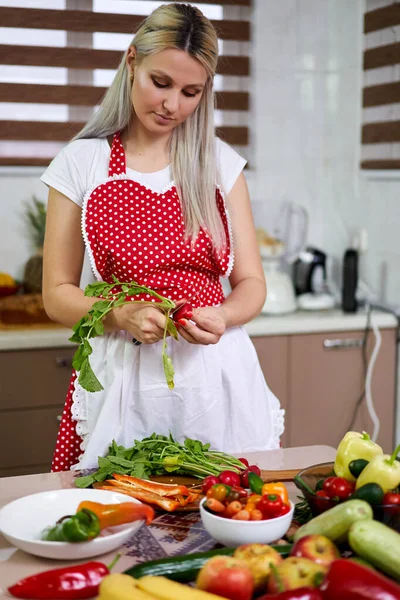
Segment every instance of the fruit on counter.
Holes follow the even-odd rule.
[[[235,548],[229,548],[224,547],[206,552],[175,556],[146,562],[135,565],[124,572],[135,578],[140,578],[146,575],[163,576],[175,581],[183,582],[187,582],[195,580],[200,570],[211,557],[224,555],[229,556],[233,556],[236,550]],[[281,556],[284,557],[288,556],[292,546],[291,544],[279,544],[277,545],[269,545],[268,548],[271,548]]]
[[[77,513],[81,510],[86,509],[92,512],[98,517],[101,531],[106,528],[120,525],[140,520],[144,520],[147,525],[151,523],[154,517],[154,511],[152,507],[144,504],[139,504],[132,502],[127,502],[112,504],[106,504],[90,501],[82,501],[78,506]]]
[[[28,576],[8,588],[8,592],[15,597],[37,600],[70,600],[92,598],[96,596],[99,590],[99,586],[102,581],[109,573],[120,557],[120,555],[117,555],[109,566],[99,562],[92,561],[77,565],[43,571],[35,575]]]
[[[352,549],[357,555],[366,560],[379,569],[400,582],[400,534],[378,521],[367,521],[363,523],[354,523],[350,528],[348,536],[349,543]]]
[[[396,458],[400,451],[400,446],[399,444],[391,455],[378,455],[371,459],[368,465],[362,471],[356,482],[356,489],[368,483],[378,483],[385,493],[396,488],[400,485],[400,462],[396,460]]]
[[[153,596],[157,599],[164,600],[223,600],[226,596],[222,597],[218,595],[198,589],[190,588],[183,584],[181,584],[163,577],[146,576],[136,581],[138,588]]]
[[[11,287],[9,288],[17,287],[17,283],[13,278],[12,276],[7,273],[3,272],[0,272],[0,287]]]
[[[266,586],[269,577],[271,572],[271,564],[277,565],[282,562],[283,558],[279,552],[271,546],[263,544],[252,543],[254,544],[245,544],[238,547],[234,553],[234,557],[244,561],[251,571],[254,581],[255,589],[259,591]]]
[[[124,574],[115,573],[106,576],[101,583],[99,589],[99,595],[96,600],[155,600],[155,596],[148,594],[137,587],[137,581],[133,578]]]
[[[384,454],[382,448],[371,440],[369,435],[365,432],[361,433],[350,431],[345,434],[345,435],[339,444],[336,454],[334,465],[334,471],[336,476],[343,477],[348,480],[354,482],[356,479],[349,469],[349,464],[356,459],[364,459],[369,461],[376,456]]]
[[[368,567],[362,565],[353,560],[343,559],[339,559],[333,562],[321,586],[322,598],[326,600],[399,600],[400,596],[400,586],[383,575]]]
[[[84,509],[79,511],[74,515],[65,516],[58,520],[56,524],[45,529],[41,535],[41,539],[45,541],[78,543],[79,542],[86,542],[91,540],[98,536],[100,532],[100,525],[99,518],[90,510]]]
[[[335,544],[330,539],[325,536],[317,534],[311,534],[301,538],[294,544],[290,553],[293,556],[308,558],[318,564],[328,567],[332,562],[340,557],[339,551]]]
[[[353,499],[355,500],[348,500],[333,507],[320,514],[300,527],[294,535],[294,542],[307,535],[313,534],[317,534],[325,536],[335,543],[339,543],[347,539],[347,535],[351,525],[357,521],[372,520],[373,514],[371,506],[363,500]]]
[[[375,483],[366,483],[357,489],[351,494],[350,499],[361,499],[366,501],[372,505],[378,505],[382,503],[384,496],[383,490],[379,484]]]
[[[252,572],[246,562],[237,558],[225,556],[218,556],[212,558],[203,566],[198,575],[196,582],[197,587],[202,590],[228,598],[232,600],[251,600],[255,586]]]
[[[322,582],[324,577],[329,568],[318,564],[308,558],[298,557],[290,557],[283,560],[279,565],[272,567],[272,571],[269,577],[267,586],[268,592],[276,593],[282,591],[294,589],[302,587],[318,587]]]
[[[302,587],[293,590],[289,590],[285,591],[275,594],[269,594],[258,597],[257,600],[323,600],[322,595],[318,588],[306,587]]]

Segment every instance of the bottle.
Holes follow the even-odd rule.
[[[356,294],[358,279],[358,252],[354,249],[347,249],[344,255],[343,264],[343,276],[342,299],[342,310],[346,313],[352,313],[357,312],[357,303]]]

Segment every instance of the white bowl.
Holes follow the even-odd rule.
[[[283,516],[272,519],[257,521],[245,521],[235,520],[218,516],[206,510],[203,505],[207,498],[203,498],[200,503],[200,512],[203,524],[206,530],[213,539],[222,544],[229,547],[236,547],[244,544],[253,543],[258,543],[269,544],[281,538],[288,530],[291,524],[294,510],[294,505],[290,500],[290,506],[291,510]]]
[[[110,504],[116,504],[124,502],[141,503],[137,500],[124,494],[104,490],[84,489],[62,489],[29,495],[16,500],[3,507],[0,511],[0,531],[9,542],[19,548],[33,555],[54,559],[71,559],[75,560],[92,557],[110,552],[120,547],[140,529],[144,521],[137,521],[106,530],[98,537],[90,541],[77,543],[44,541],[40,540],[41,533],[45,528],[54,524],[62,516],[74,514],[80,502],[85,500]]]

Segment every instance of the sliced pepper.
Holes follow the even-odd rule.
[[[356,490],[368,483],[376,483],[382,488],[384,493],[396,488],[400,483],[400,463],[395,459],[400,451],[400,444],[394,451],[392,455],[385,455],[375,456],[363,470],[357,480],[356,485]]]
[[[86,509],[78,511],[75,515],[64,516],[53,526],[46,528],[42,533],[41,539],[47,541],[72,542],[79,542],[90,541],[99,535],[100,531],[100,524],[99,519],[93,511]]]
[[[369,435],[365,432],[361,433],[351,431],[346,433],[338,447],[334,464],[334,471],[337,477],[341,477],[354,482],[356,479],[349,469],[349,464],[353,461],[359,459],[364,459],[368,461],[379,455],[383,454],[382,448],[371,440]]]
[[[102,483],[96,483],[92,485],[96,489],[100,489],[116,491],[128,495],[146,503],[156,505],[170,512],[172,512],[181,506],[181,504],[178,500],[166,497],[163,497],[157,494],[135,487],[128,483],[111,479],[112,480],[107,480]]]
[[[274,482],[272,483],[265,483],[262,487],[261,495],[268,495],[270,494],[277,495],[282,499],[283,504],[288,504],[289,502],[288,492],[286,486],[281,482]]]
[[[101,531],[106,528],[120,525],[140,520],[145,520],[146,524],[150,524],[154,517],[154,509],[148,505],[131,502],[127,502],[112,504],[105,504],[89,501],[84,501],[79,504],[77,511],[87,509],[92,512],[98,517]]]
[[[190,493],[187,487],[183,485],[167,484],[142,479],[127,475],[121,475],[116,473],[112,476],[118,481],[123,481],[141,489],[155,493],[161,496],[175,496],[179,494],[188,496]]]

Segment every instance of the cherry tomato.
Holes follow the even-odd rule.
[[[251,465],[242,472],[240,477],[241,481],[241,484],[243,488],[249,488],[248,474],[250,470],[251,471],[255,473],[259,476],[261,475],[261,471],[257,465]]]
[[[384,495],[383,499],[382,504],[387,505],[389,504],[394,505],[400,505],[400,493],[388,492]]]
[[[240,500],[240,496],[239,492],[232,488],[229,493],[226,497],[227,502],[238,501]]]
[[[318,490],[315,495],[321,498],[330,499],[326,492],[323,490]]]
[[[224,470],[226,471],[221,472],[218,477],[220,483],[222,483],[231,486],[231,487],[236,486],[240,486],[241,482],[240,476],[236,473],[232,471],[228,470]]]
[[[315,500],[315,505],[321,513],[325,511],[332,507],[332,501],[324,490],[318,490],[316,493],[317,498]]]
[[[279,495],[273,494],[263,495],[256,505],[256,509],[260,510],[265,518],[273,518],[279,516],[282,509],[283,504],[282,500]]]
[[[354,484],[341,477],[328,477],[324,482],[322,490],[325,491],[329,498],[333,499],[334,498],[341,500],[348,498],[354,489]]]
[[[210,475],[205,478],[202,483],[202,490],[204,494],[206,494],[209,488],[213,487],[212,486],[220,483],[218,477]]]
[[[244,464],[246,466],[244,467],[249,467],[249,463],[247,459],[245,458],[239,458],[238,460]]]
[[[213,493],[212,496],[214,498],[221,502],[223,502],[231,491],[231,490],[226,489],[228,488],[224,484],[220,484],[213,486],[211,489]]]
[[[239,486],[232,486],[232,489],[237,492],[239,493],[239,497],[242,498],[247,498],[248,496],[248,491],[243,488]]]

